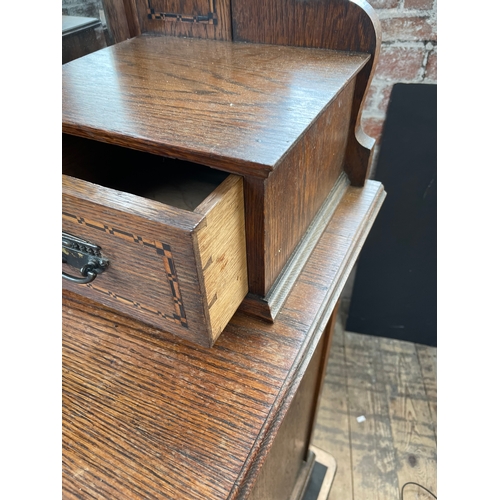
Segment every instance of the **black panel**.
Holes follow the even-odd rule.
[[[312,472],[305,491],[302,500],[317,500],[327,471],[328,470],[326,466],[318,462],[315,462],[313,468]]]
[[[381,142],[375,178],[383,183],[387,193],[386,199],[363,248],[359,258],[346,327],[349,331],[409,341],[436,347],[437,326],[437,86],[426,84],[396,84],[392,92]]]

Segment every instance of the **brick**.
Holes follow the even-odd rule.
[[[391,84],[386,84],[380,93],[380,98],[378,101],[377,106],[378,110],[384,113],[386,112],[391,94],[393,86],[392,82]]]
[[[381,19],[382,33],[382,42],[397,41],[433,41],[437,40],[437,33],[435,19],[428,16],[414,16],[410,17],[390,17]]]
[[[372,80],[372,83],[369,88],[367,96],[364,104],[364,108],[362,109],[369,111],[376,111],[379,98],[378,96],[379,94],[379,89],[377,85]]]
[[[375,74],[375,78],[382,80],[394,82],[421,82],[423,74],[423,64],[425,52],[424,46],[409,47],[389,45],[391,46],[382,45],[381,51]]]
[[[400,0],[369,0],[369,4],[375,9],[391,9],[396,8],[400,5]]]
[[[435,10],[435,1],[433,0],[404,0],[404,9],[408,9],[409,10],[413,9],[418,10]]]
[[[385,113],[393,86],[393,84],[385,81],[379,81],[376,79],[374,79],[368,91],[368,94],[363,108],[365,112],[370,113],[377,113],[381,112]]]
[[[378,144],[381,138],[385,116],[381,117],[380,116],[372,117],[368,116],[367,118],[363,117],[361,122],[363,130],[365,134],[375,139]]]
[[[437,53],[434,49],[433,51],[429,53],[429,54],[425,71],[424,81],[431,82],[437,82]]]

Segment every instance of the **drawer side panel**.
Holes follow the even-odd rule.
[[[307,230],[310,224],[337,181],[344,168],[345,153],[348,136],[348,130],[345,124],[349,122],[354,86],[353,80],[346,87],[317,118],[301,139],[284,158],[283,162],[268,179],[264,211],[266,219],[265,228],[265,252],[263,266],[265,270],[264,281],[261,288],[253,292],[264,295],[268,292]]]
[[[212,207],[206,214],[204,223],[195,233],[195,237],[199,267],[203,271],[200,279],[206,297],[207,321],[211,328],[213,343],[217,339],[241,303],[248,291],[244,209],[243,178],[236,176],[230,176],[213,192]]]

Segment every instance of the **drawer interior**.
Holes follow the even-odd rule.
[[[106,187],[136,195],[182,209],[192,211],[202,202],[228,177],[228,173],[194,163],[133,150],[119,146],[63,134],[63,152],[62,173],[74,177]]]

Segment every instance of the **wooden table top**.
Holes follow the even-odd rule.
[[[63,294],[63,499],[141,499],[148,498],[205,500],[246,498],[270,447],[367,234],[385,196],[381,183],[368,181],[364,188],[349,188],[273,324],[238,312],[212,348],[203,348],[155,330],[141,323],[68,292]]]
[[[239,174],[270,171],[324,109],[369,60],[369,55],[328,50],[174,37],[154,37],[144,35],[93,53],[63,66],[63,132],[113,143],[166,156],[178,157]]]

